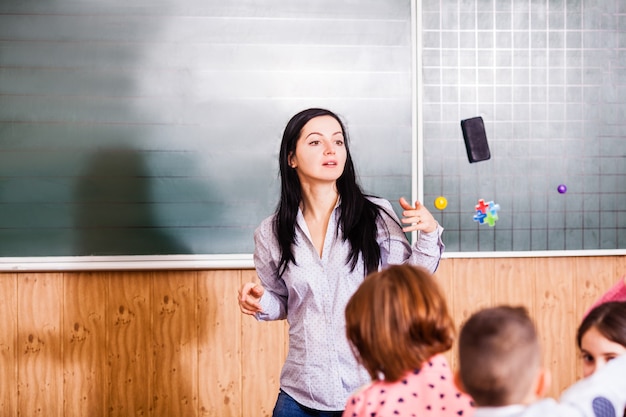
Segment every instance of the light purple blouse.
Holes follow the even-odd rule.
[[[294,253],[297,265],[289,264],[281,279],[277,276],[280,257],[280,248],[274,232],[274,216],[270,216],[261,223],[254,233],[255,245],[254,260],[256,271],[266,291],[260,301],[263,312],[256,315],[257,320],[270,320],[287,319],[289,324],[289,350],[280,378],[281,388],[302,405],[318,410],[342,411],[351,393],[370,380],[369,375],[357,362],[346,338],[344,309],[349,299],[364,279],[365,274],[363,262],[358,262],[354,270],[350,271],[350,264],[346,262],[351,245],[337,234],[340,204],[332,212],[325,238],[321,259],[313,244],[303,214],[299,211],[295,230],[296,238]],[[431,233],[420,233],[416,242],[411,246],[389,201],[377,198],[370,198],[384,211],[379,218],[377,240],[381,250],[381,268],[394,264],[410,263],[424,267],[432,272],[436,270],[444,248],[441,238],[442,227]]]

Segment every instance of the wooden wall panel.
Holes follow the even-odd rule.
[[[11,273],[0,274],[0,294],[3,299],[0,303],[0,409],[8,416],[17,416],[17,385],[18,381],[17,364],[18,317],[17,302],[17,274]]]
[[[478,258],[469,262],[459,259],[455,259],[454,278],[454,313],[456,320],[457,326],[461,326],[464,321],[473,313],[482,308],[494,305],[494,293],[493,291],[495,279],[495,259],[489,258]]]
[[[444,293],[450,313],[453,318],[457,317],[456,312],[454,276],[455,270],[455,259],[442,259],[435,274],[436,279]],[[455,342],[453,346],[445,355],[452,369],[456,369],[457,363],[457,346],[456,341],[457,337],[455,337]],[[455,329],[458,337],[458,324],[455,319]]]
[[[285,321],[261,322],[240,313],[236,299],[238,290],[243,282],[257,279],[253,270],[30,273],[0,273],[0,290],[4,301],[0,306],[0,363],[3,383],[0,387],[0,404],[7,415],[50,416],[135,416],[160,417],[177,415],[227,417],[270,416],[277,396],[280,372],[288,348],[288,326]],[[526,305],[536,323],[544,352],[545,363],[553,373],[553,385],[549,394],[554,397],[580,377],[580,362],[574,336],[581,316],[596,299],[626,273],[626,256],[611,257],[443,259],[436,276],[444,291],[457,326],[479,308],[505,303]],[[456,346],[447,353],[452,366],[456,367]]]
[[[512,260],[499,258],[494,260],[495,264],[494,295],[494,304],[520,305],[526,307],[530,314],[535,314],[536,308],[535,302],[536,284],[537,277],[534,265],[536,259],[532,258],[526,259],[522,262],[518,259]]]
[[[107,406],[105,393],[107,389],[105,375],[107,368],[106,333],[106,317],[107,279],[101,273],[81,273],[64,275],[63,320],[63,359],[64,381],[63,388],[64,416],[69,417],[103,417],[107,415]]]
[[[575,347],[572,342],[577,325],[576,306],[578,302],[576,298],[575,281],[571,278],[576,276],[576,262],[570,258],[535,258],[536,282],[535,299],[536,307],[534,318],[536,323],[543,352],[544,365],[552,371],[552,387],[549,392],[550,396],[557,397],[563,389],[576,380],[575,361],[577,353]]]
[[[610,258],[603,257],[604,260],[605,258],[605,262],[609,262],[613,261],[615,265],[616,271],[616,275],[620,277],[625,276],[626,274],[626,256],[622,256],[618,257],[608,257]]]
[[[152,337],[155,361],[153,383],[153,416],[180,416],[193,417],[198,415],[198,353],[197,282],[197,272],[187,273],[156,274],[152,280],[152,329]]]
[[[242,385],[244,398],[241,417],[267,417],[272,415],[272,411],[278,394],[280,371],[287,354],[288,338],[286,321],[260,322],[251,316],[245,315],[242,319]],[[241,283],[255,280],[256,274],[252,271],[243,271]]]
[[[576,301],[576,317],[580,320],[587,311],[592,305],[606,290],[614,285],[620,277],[626,274],[626,270],[619,271],[617,262],[611,267],[612,263],[604,257],[590,257],[585,258],[575,259],[575,276],[579,278],[576,280],[577,288]]]
[[[21,275],[18,279],[18,353],[18,415],[54,417],[63,415],[63,390],[61,321],[63,285],[62,274],[39,273]]]
[[[436,274],[447,295],[448,305],[454,320],[457,335],[463,323],[472,313],[481,308],[493,305],[494,263],[494,259],[476,259],[470,264],[463,259],[442,259]],[[452,349],[447,352],[446,356],[452,369],[456,369],[458,365],[458,337],[454,343]]]
[[[110,417],[152,416],[152,407],[154,363],[152,348],[151,297],[151,289],[154,273],[117,273],[107,274],[109,282],[106,318],[108,363],[108,411]]]
[[[199,407],[201,416],[220,417],[241,416],[242,401],[248,401],[248,394],[242,396],[241,379],[251,369],[242,367],[241,315],[237,302],[237,292],[240,282],[241,271],[205,271],[199,273],[198,284],[198,326],[200,335],[198,344],[199,354]]]

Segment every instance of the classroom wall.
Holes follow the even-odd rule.
[[[8,273],[0,274],[0,374],[0,408],[5,416],[145,416],[154,417],[177,416],[270,416],[277,393],[279,372],[287,350],[286,322],[260,323],[240,313],[236,302],[237,290],[243,282],[255,279],[254,270],[189,271]],[[544,360],[553,372],[552,397],[581,376],[574,336],[577,323],[587,307],[626,272],[626,256],[590,257],[449,259],[442,260],[437,276],[446,293],[457,325],[479,308],[502,303],[524,304],[537,322],[544,350]],[[453,351],[448,354],[453,367],[457,362]]]

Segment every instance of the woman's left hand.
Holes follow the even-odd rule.
[[[428,233],[435,231],[439,225],[427,208],[418,201],[415,202],[415,207],[411,206],[405,198],[401,196],[399,202],[404,211],[402,213],[402,217],[401,222],[408,225],[402,228],[404,232],[421,231]]]

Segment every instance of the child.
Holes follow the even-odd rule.
[[[454,333],[453,322],[450,316],[442,293],[432,276],[424,269],[405,264],[392,266],[368,276],[349,300],[345,311],[347,336],[357,359],[368,371],[372,382],[349,397],[343,417],[368,416],[416,416],[467,417],[474,413],[470,398],[456,389],[453,382],[453,376],[443,353],[452,347]]]
[[[583,364],[583,376],[587,377],[603,367],[610,361],[622,354],[626,353],[626,302],[606,302],[596,306],[584,318],[577,331],[577,343],[580,350]],[[626,417],[626,408],[622,415]]]
[[[541,367],[541,352],[534,325],[523,307],[501,306],[482,310],[472,315],[462,328],[459,341],[459,371],[456,381],[474,400],[477,406],[475,417],[530,417],[534,416],[613,417],[622,414],[626,400],[626,355],[621,356],[593,375],[573,385],[562,395],[559,403],[551,399],[541,399],[549,385],[549,373]]]
[[[611,360],[623,353],[626,353],[626,302],[607,302],[594,307],[583,320],[580,325],[577,332],[577,343],[582,355],[583,365],[583,375],[586,377],[592,374]]]

